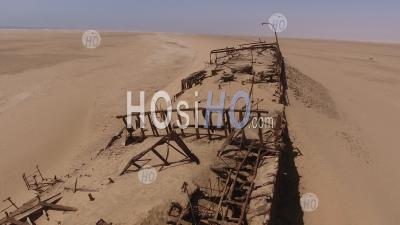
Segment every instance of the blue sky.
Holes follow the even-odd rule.
[[[127,0],[0,0],[0,27],[29,27],[73,29],[125,30],[132,31],[155,31],[239,35],[272,35],[269,30],[261,28],[259,24],[263,21],[267,21],[270,15],[276,12],[284,14],[288,20],[288,27],[280,36],[292,37],[337,39],[390,42],[400,42],[400,1],[391,0],[375,1],[367,0],[347,1],[341,0],[331,1],[327,0],[313,1],[309,0],[277,1],[266,1],[256,0],[252,1],[238,0],[145,0],[141,1]]]

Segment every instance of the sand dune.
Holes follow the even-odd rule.
[[[400,219],[396,211],[400,206],[399,195],[400,176],[398,172],[396,136],[400,121],[397,117],[400,108],[398,102],[400,65],[396,62],[400,56],[399,52],[400,46],[396,45],[298,40],[284,40],[283,47],[287,63],[298,69],[289,74],[289,84],[291,76],[312,84],[299,87],[300,97],[292,97],[288,113],[291,135],[294,136],[295,145],[305,154],[296,161],[301,176],[301,192],[313,192],[319,195],[320,205],[317,211],[305,214],[305,224],[396,224]]]
[[[102,33],[102,46],[94,50],[86,49],[81,45],[81,32],[51,31],[0,31],[0,199],[12,196],[19,204],[26,200],[31,194],[25,190],[20,174],[31,171],[37,163],[49,176],[70,173],[87,162],[109,139],[121,125],[113,116],[126,112],[126,90],[136,92],[143,90],[152,93],[159,89],[176,90],[179,86],[179,79],[200,68],[208,61],[209,50],[239,44],[256,38],[153,33]],[[318,195],[320,202],[319,208],[314,212],[304,214],[304,224],[396,224],[400,219],[397,211],[400,207],[400,177],[397,171],[396,131],[399,126],[400,67],[398,63],[400,46],[394,45],[308,40],[282,39],[281,45],[288,67],[290,105],[287,109],[289,129],[295,145],[304,155],[295,159],[300,175],[300,193],[312,192]]]

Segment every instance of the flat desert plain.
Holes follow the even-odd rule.
[[[19,30],[1,30],[0,35],[0,200],[11,196],[20,205],[34,195],[27,191],[21,175],[32,170],[38,164],[45,174],[62,176],[80,169],[102,148],[121,126],[121,122],[114,115],[126,113],[126,91],[137,93],[142,90],[151,93],[163,89],[174,93],[179,89],[180,79],[205,66],[208,61],[209,50],[259,40],[255,37],[213,36],[161,33],[131,33],[103,32],[101,46],[95,49],[86,49],[81,43],[81,31]],[[400,45],[317,40],[281,39],[280,43],[287,67],[286,71],[289,85],[289,105],[286,110],[290,135],[294,146],[302,154],[294,159],[300,177],[299,194],[310,192],[319,197],[319,207],[313,212],[303,212],[304,224],[317,225],[343,224],[350,225],[396,225],[400,220],[400,177],[398,159],[399,155],[397,142],[400,124]],[[152,186],[153,191],[167,195],[176,194],[168,188]],[[153,200],[142,195],[141,202],[142,206]],[[7,204],[1,202],[0,209]],[[107,170],[107,164],[102,169]]]

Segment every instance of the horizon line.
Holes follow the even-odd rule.
[[[220,36],[238,37],[247,38],[261,38],[263,37],[274,38],[274,36],[267,36],[265,35],[261,36],[246,34],[234,34],[212,33],[201,33],[203,32],[197,33],[184,32],[168,31],[149,31],[141,30],[125,29],[94,28],[96,27],[90,28],[68,28],[46,27],[26,27],[22,26],[18,27],[8,26],[0,26],[0,31],[7,30],[13,31],[26,30],[31,30],[54,31],[59,31],[82,32],[88,30],[96,30],[100,32],[117,33],[117,32],[124,33],[152,33],[157,34],[155,33],[178,34],[197,35]],[[336,38],[314,37],[307,37],[285,36],[279,36],[278,32],[278,39],[291,39],[310,40],[325,41],[348,42],[358,43],[373,44],[381,44],[396,45],[400,45],[400,41],[393,41],[371,40],[348,39],[342,38]]]

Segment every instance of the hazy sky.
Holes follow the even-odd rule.
[[[271,31],[261,28],[260,23],[267,20],[273,13],[278,12],[284,14],[288,21],[288,28],[279,36],[361,40],[400,42],[400,0],[361,0],[353,1],[338,0],[334,1],[324,0],[315,1],[307,0],[280,1],[242,0],[146,0],[139,1],[128,0],[0,0],[0,27],[29,27],[75,29],[121,30],[140,31],[155,31],[241,35],[273,35]]]

